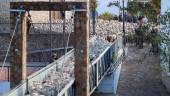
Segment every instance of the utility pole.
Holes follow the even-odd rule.
[[[126,38],[125,33],[126,35],[125,28],[125,13],[124,0],[123,1],[123,8],[122,6],[123,10],[123,47],[124,53],[123,51],[123,56],[125,59],[126,51]]]
[[[65,31],[66,27],[65,29],[66,24],[65,26],[66,20],[66,12],[64,11],[62,11],[61,16],[62,16],[63,24],[63,45],[64,49],[63,53],[65,56],[66,52],[65,54],[66,50],[66,32]],[[62,0],[62,2],[65,2],[65,0]]]
[[[49,17],[50,29],[50,56],[52,59],[52,46],[53,48],[52,43],[52,32],[51,28],[52,24],[51,26],[52,21],[51,16],[52,18],[51,14],[52,16],[52,11],[50,9],[49,13]],[[48,1],[51,2],[51,0]]]
[[[96,10],[92,10],[92,15],[93,21],[92,19],[93,23],[92,22],[93,26],[93,35],[96,35],[96,29],[95,31],[96,27],[95,28],[96,24]]]
[[[123,12],[123,43],[124,47],[126,47],[126,43],[125,30],[125,15],[124,4],[124,0],[123,1],[123,8],[122,6]]]

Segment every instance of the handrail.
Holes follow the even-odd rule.
[[[48,65],[44,68],[43,68],[40,70],[34,73],[30,76],[28,77],[28,81],[29,81],[40,74],[42,74],[43,72],[43,75],[45,71],[46,71],[51,68],[55,68],[56,64],[57,63],[61,62],[62,59],[63,61],[64,56],[63,56],[57,60],[49,65]],[[25,88],[23,90],[25,89],[26,91],[26,80],[22,80],[20,84],[16,87],[7,93],[6,93],[2,96],[14,96],[10,94],[12,94],[16,91],[18,91],[16,90],[22,87]],[[73,54],[74,49],[73,49],[67,53],[66,52],[66,56],[71,56],[69,55]],[[21,93],[24,94],[23,92]]]
[[[40,74],[48,69],[52,68],[53,67],[57,65],[55,64],[61,62],[61,59],[63,61],[64,56],[63,56],[57,60],[49,65],[48,65],[44,68],[34,73],[30,76],[27,78],[30,79]],[[67,53],[66,54],[67,57],[69,57],[73,52],[74,50],[73,49]],[[68,55],[69,55],[69,56],[68,56]]]
[[[116,43],[117,40],[115,40],[112,44],[105,49],[103,53],[102,51],[102,54],[98,55],[100,56],[95,59],[97,60],[92,61],[92,65],[91,63],[90,68],[91,68],[91,64],[93,67],[93,64],[94,66],[96,62],[97,64],[98,60],[102,59],[101,58],[111,47],[112,46]]]
[[[28,78],[29,85],[32,85],[29,83],[33,83],[31,82],[36,80],[40,81],[42,81],[38,79],[42,79],[44,78],[46,74],[48,74],[50,69],[53,69],[57,67],[55,67],[57,62],[57,64],[62,64],[62,63],[64,56],[63,56],[57,60],[44,68],[43,68],[40,70],[34,73],[30,76]],[[24,80],[20,83],[21,84],[6,94],[2,96],[14,96],[12,95],[13,93],[20,94],[16,92],[19,90],[17,89],[22,89],[22,92],[19,93],[23,94],[24,94],[24,93],[26,89],[26,83],[28,83]],[[92,65],[90,65],[90,67],[88,68],[90,68],[96,64],[96,63],[98,64],[97,62],[102,59],[103,55],[104,57],[106,53],[107,55],[107,53],[112,46],[115,45],[115,41],[114,43],[107,47],[100,55],[101,56],[98,56],[96,60],[92,61]],[[61,96],[67,92],[70,87],[71,89],[71,87],[74,83],[75,79],[73,79],[69,81],[65,86],[59,93],[57,96]],[[108,70],[109,72],[109,68],[107,69],[105,69],[105,71],[101,78],[96,80],[98,80],[98,82],[101,82],[103,79],[105,75],[106,77]],[[66,54],[67,57],[69,57],[75,54],[72,53],[74,53],[74,49],[73,49],[67,53]],[[95,88],[99,85],[96,85],[92,88],[91,92],[91,94],[93,90],[94,92],[94,88]],[[109,67],[111,67],[110,65]],[[42,73],[42,77],[41,75]]]
[[[91,69],[91,65],[92,65],[92,66],[99,61],[104,54],[108,51],[111,46],[108,47],[104,50],[105,51],[101,53],[98,58],[95,59],[92,63],[93,64],[89,65]]]
[[[57,96],[63,96],[63,95],[65,92],[66,89],[67,91],[70,87],[71,86],[74,84],[75,80],[76,79],[74,79],[70,80],[70,81],[62,90]]]

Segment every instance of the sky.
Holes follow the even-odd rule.
[[[161,12],[163,13],[169,9],[170,7],[170,0],[162,0],[161,4],[162,2],[161,7]]]
[[[116,6],[108,7],[106,6],[110,3],[108,2],[115,1],[121,1],[121,5],[122,4],[122,0],[98,0],[98,3],[99,5],[97,9],[98,13],[101,14],[105,12],[110,12],[110,13],[118,15],[119,13],[119,8],[115,7]],[[127,4],[127,0],[125,0],[125,7]]]
[[[121,5],[122,4],[122,0],[98,0],[99,5],[97,9],[98,13],[101,14],[105,12],[110,12],[110,13],[118,15],[119,13],[119,8],[118,8],[114,6],[110,7],[111,8],[107,7],[107,6],[110,1],[121,1]],[[170,9],[170,0],[162,0],[161,8],[161,12],[165,12],[169,7]],[[129,0],[125,0],[125,7],[127,5],[127,1]]]

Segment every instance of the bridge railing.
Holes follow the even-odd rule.
[[[28,91],[28,86],[33,86],[35,81],[37,82],[41,82],[42,81],[48,76],[51,71],[52,70],[56,70],[56,63],[58,64],[62,64],[63,60],[66,60],[67,62],[68,57],[70,57],[74,55],[74,51],[73,53],[74,50],[69,51],[66,55],[66,57],[64,57],[64,56],[60,58],[55,62],[38,71],[36,72],[32,75],[28,77],[27,81],[23,80],[25,81],[23,81],[15,88],[8,93],[7,93],[2,96],[25,96],[26,91]],[[64,90],[68,90],[68,91],[72,90],[70,86],[73,85],[74,81],[74,79],[70,81],[69,84],[68,84],[62,89]],[[61,90],[58,96],[63,96],[61,95],[66,94],[66,91],[64,92]]]
[[[90,86],[90,93],[92,94],[96,88],[100,83],[103,79],[109,70],[109,68],[110,68],[113,61],[114,51],[115,44],[114,42],[111,46],[107,47],[105,51],[101,54],[100,55],[94,62],[93,61],[90,67],[90,82],[89,80]]]
[[[107,74],[110,69],[113,65],[117,60],[114,60],[115,50],[115,46],[117,46],[116,42],[114,42],[114,43],[106,48],[105,51],[103,51],[97,59],[93,61],[90,65],[90,78],[89,82],[90,86],[90,93],[91,95],[103,79]],[[66,55],[66,58],[64,59],[64,56],[60,58],[55,62],[51,64],[39,71],[30,76],[29,76],[27,81],[22,81],[21,84],[14,89],[12,90],[8,93],[3,96],[24,96],[24,95],[27,91],[28,90],[28,86],[33,86],[35,81],[38,82],[42,82],[49,74],[51,70],[55,70],[56,68],[56,63],[58,64],[62,64],[63,60],[65,60],[67,61],[68,58],[74,56],[74,50],[70,50]],[[64,86],[59,92],[57,96],[75,96],[75,90],[74,81],[75,81],[73,77],[65,86],[64,84]]]

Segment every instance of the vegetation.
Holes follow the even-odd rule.
[[[97,0],[90,0],[90,10],[92,11],[96,10],[97,6],[98,8],[98,4]]]
[[[114,15],[109,12],[106,12],[102,14],[97,18],[105,20],[110,20],[108,21],[118,19],[116,15]]]
[[[151,4],[152,4],[154,10],[156,10],[156,11],[159,15],[161,8],[161,0],[151,0]]]
[[[120,8],[120,3],[118,2],[110,2],[108,5],[108,7],[115,6]]]
[[[157,22],[157,15],[159,15],[161,7],[156,3],[160,0],[153,0],[154,3],[150,2],[146,3],[140,2],[130,2],[127,8],[125,9],[129,12],[127,13],[130,13],[135,16],[141,16],[141,15],[145,16],[150,20],[148,21]]]

